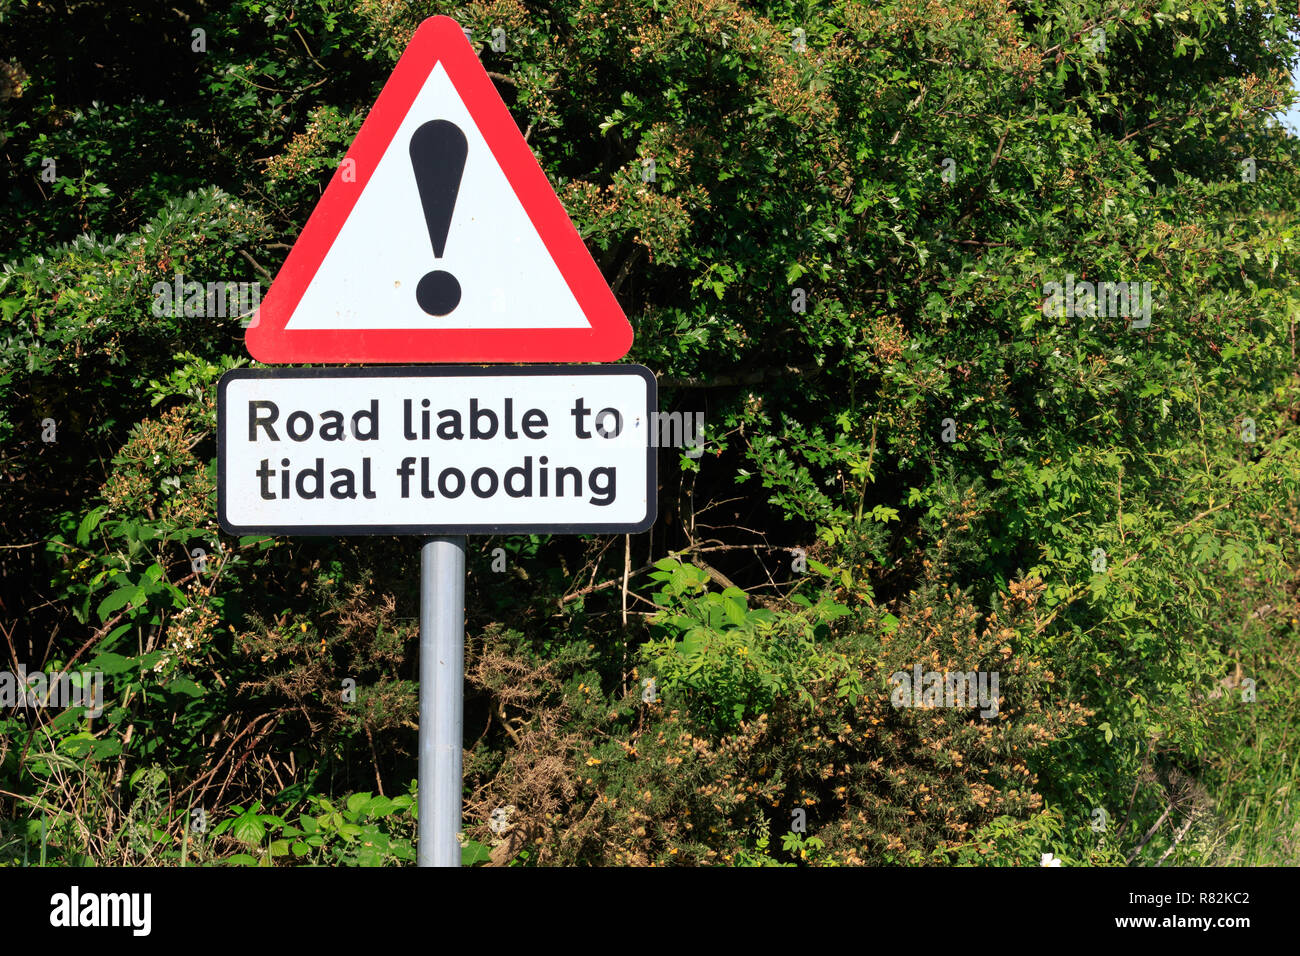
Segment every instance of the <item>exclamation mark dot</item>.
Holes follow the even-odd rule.
[[[444,252],[467,155],[467,140],[459,127],[447,120],[434,120],[420,126],[412,136],[409,150],[425,220],[435,257],[440,259]],[[461,296],[461,288],[455,277],[446,271],[436,270],[427,273],[419,280],[416,290],[417,301],[422,310],[431,316],[446,316],[458,306]]]

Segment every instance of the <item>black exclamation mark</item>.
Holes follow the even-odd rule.
[[[467,140],[460,128],[447,120],[434,120],[421,125],[412,136],[409,150],[424,215],[435,257],[439,258],[443,255],[467,155]],[[461,297],[461,289],[455,277],[448,272],[436,270],[423,275],[416,288],[417,302],[426,313],[433,316],[448,316],[457,306]]]

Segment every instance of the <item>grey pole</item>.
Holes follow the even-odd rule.
[[[457,836],[461,825],[462,791],[465,535],[430,538],[423,544],[421,554],[421,588],[419,685],[420,703],[418,777],[418,842],[417,861],[419,866],[460,866],[461,849]]]

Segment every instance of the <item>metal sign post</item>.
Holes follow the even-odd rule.
[[[464,616],[466,536],[432,537],[421,546],[420,659],[420,699],[418,781],[418,866],[456,867],[461,864],[461,849],[458,838],[462,807],[462,779]]]

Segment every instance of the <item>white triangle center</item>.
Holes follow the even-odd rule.
[[[439,61],[433,69],[285,327],[289,330],[582,329],[591,326]],[[435,118],[450,121],[464,132],[469,149],[443,256],[434,255],[409,153],[409,144],[416,129]],[[416,285],[426,273],[437,270],[449,272],[460,282],[461,301],[447,317],[427,315],[416,301]]]

